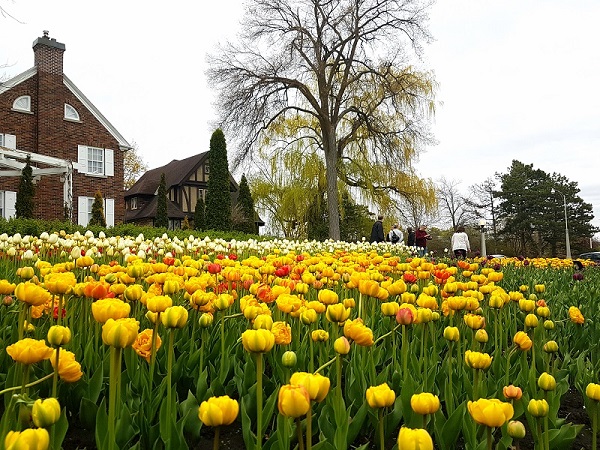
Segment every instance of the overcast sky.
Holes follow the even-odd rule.
[[[557,172],[579,183],[583,200],[594,205],[595,224],[600,227],[600,186],[598,150],[600,146],[600,27],[600,2],[596,0],[440,0],[430,9],[430,30],[436,41],[426,47],[423,63],[434,72],[439,85],[438,106],[432,129],[439,143],[423,152],[416,166],[421,176],[433,179],[461,180],[462,190],[499,172],[506,172],[513,158],[550,173]],[[33,66],[32,42],[45,31],[65,45],[64,72],[130,142],[136,142],[145,161],[153,168],[207,150],[211,133],[209,122],[216,119],[211,105],[213,98],[205,81],[206,53],[214,51],[217,43],[234,38],[242,15],[242,0],[220,0],[216,2],[176,2],[168,3],[107,0],[93,3],[76,0],[0,0],[0,5],[22,23],[0,16],[0,66],[0,76],[12,77]]]

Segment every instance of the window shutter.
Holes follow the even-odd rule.
[[[88,154],[88,147],[86,146],[78,145],[78,164],[77,162],[78,167],[77,167],[79,172],[83,173],[87,173],[88,171],[88,162],[87,158]]]
[[[6,219],[16,216],[16,197],[17,193],[13,191],[5,191],[4,194],[5,195],[4,200],[4,207],[5,213],[4,215]]]
[[[113,227],[114,225],[114,199],[110,199],[109,198],[105,199],[105,218],[107,226]]]
[[[16,135],[6,134],[4,136],[4,146],[10,149],[16,149]]]
[[[114,176],[114,151],[111,149],[105,149],[105,175],[108,176]]]
[[[78,225],[85,226],[89,225],[88,224],[88,212],[87,207],[88,203],[88,199],[89,198],[80,196],[79,198],[78,196]]]

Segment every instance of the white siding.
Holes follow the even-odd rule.
[[[4,212],[5,210],[4,217],[8,219],[16,216],[16,192],[10,191],[5,191],[4,194]]]
[[[10,149],[16,149],[16,135],[6,134],[4,136],[4,146]]]
[[[114,199],[107,198],[106,200],[105,198],[105,218],[107,226],[107,227],[111,227],[114,226]]]
[[[78,145],[78,161],[77,168],[79,172],[83,173],[87,173],[88,171],[88,163],[87,159],[88,151],[88,146]]]
[[[104,171],[106,176],[114,176],[114,151],[111,149],[105,149],[105,171]]]

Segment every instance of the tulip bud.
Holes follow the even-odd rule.
[[[211,326],[213,322],[214,318],[212,314],[208,313],[203,313],[198,320],[199,320],[199,324],[201,328],[207,328]]]
[[[556,342],[556,341],[551,340],[544,344],[543,349],[546,353],[556,353],[558,350],[558,345]]]
[[[551,391],[556,389],[556,381],[554,377],[546,372],[543,372],[538,379],[538,386],[545,391]]]
[[[288,368],[292,368],[296,366],[297,362],[297,356],[295,352],[291,351],[286,351],[282,356],[281,360],[284,367]]]
[[[51,326],[49,330],[47,335],[47,339],[50,344],[54,346],[61,346],[65,345],[69,343],[71,339],[71,332],[69,328],[62,326]]]
[[[551,320],[545,320],[543,325],[546,330],[553,330],[555,325],[554,326],[554,322]]]
[[[530,414],[535,417],[544,417],[548,414],[549,406],[546,400],[544,399],[539,400],[531,399],[529,402],[527,409]]]
[[[444,329],[444,333],[443,334],[445,339],[451,342],[456,342],[458,341],[460,337],[460,333],[458,328],[456,327],[451,327],[449,326]]]
[[[310,408],[310,398],[307,389],[303,386],[290,384],[281,386],[278,398],[278,407],[279,411],[283,416],[297,418],[306,414]]]
[[[46,428],[54,424],[59,420],[61,412],[60,404],[56,398],[48,398],[44,400],[38,399],[34,402],[32,410],[32,419],[35,425],[39,428]]]
[[[182,328],[186,325],[188,317],[188,311],[182,306],[173,306],[168,308],[161,314],[161,318],[163,325],[167,328]]]
[[[7,295],[3,297],[3,301],[2,302],[4,306],[11,306],[13,302],[13,300],[12,296],[8,295]]]
[[[413,321],[414,316],[412,311],[408,308],[400,308],[397,313],[396,316],[396,322],[399,324],[404,325],[408,325],[412,323]]]
[[[586,396],[591,399],[596,401],[600,401],[600,384],[590,383],[589,383],[586,388]]]
[[[4,448],[11,449],[26,449],[45,450],[49,448],[50,438],[48,431],[44,428],[39,428],[35,429],[29,428],[22,431],[9,431],[4,442]]]
[[[480,329],[476,331],[475,336],[475,340],[478,342],[483,344],[488,342],[489,336],[488,338],[488,334],[484,329]]]
[[[503,393],[504,397],[508,400],[517,400],[521,399],[522,395],[522,389],[513,385],[508,385],[503,388]]]
[[[253,324],[253,328],[256,330],[260,329],[271,330],[271,329],[273,325],[273,320],[271,316],[267,314],[259,314],[254,320]]]
[[[314,342],[324,342],[328,340],[329,338],[329,333],[324,330],[320,329],[312,331],[311,336],[311,337]]]
[[[389,387],[386,382],[381,385],[369,387],[366,392],[366,398],[368,403],[371,408],[380,408],[389,407],[394,404],[396,397],[395,392],[391,389]],[[412,406],[412,399],[411,404]],[[438,405],[439,408],[439,402]]]
[[[514,439],[522,439],[526,436],[526,431],[525,427],[523,423],[519,421],[509,421],[507,426],[507,430],[510,437]]]
[[[346,337],[344,336],[343,336],[339,338],[334,342],[334,348],[335,352],[341,355],[345,355],[349,353],[350,349],[350,344]]]
[[[533,314],[528,314],[525,318],[525,323],[524,321],[525,326],[531,328],[535,328],[537,327],[539,322],[537,316],[536,316]]]

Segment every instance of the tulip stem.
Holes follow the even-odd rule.
[[[591,414],[592,424],[592,450],[597,450],[597,445],[598,425],[598,416],[599,414],[598,401],[592,400]]]
[[[313,372],[316,374],[320,372],[327,367],[335,362],[336,362],[337,356],[334,357],[326,363],[321,366],[315,371]]]
[[[55,360],[55,368],[53,374],[52,396],[52,397],[57,398],[58,379],[59,375],[59,357],[60,347],[58,344],[55,348],[56,355]]]
[[[220,329],[221,350],[220,371],[220,378],[224,384],[225,378],[225,360],[226,356],[225,347],[225,316],[222,316],[221,320]]]
[[[109,412],[108,416],[109,424],[109,439],[108,446],[109,450],[113,450],[116,445],[115,439],[116,419],[117,388],[120,383],[121,365],[121,355],[122,349],[110,346],[110,366],[109,389]]]
[[[34,386],[45,381],[54,376],[54,373],[51,373],[35,381],[25,385],[24,387],[27,388]],[[0,391],[0,396],[1,396],[9,392],[21,389],[23,389],[23,386],[15,386],[13,387],[7,388]]]
[[[342,398],[342,385],[341,387],[342,379],[342,366],[341,355],[337,354],[335,360],[336,358],[336,367],[337,371],[336,376],[337,374],[337,381],[336,390],[340,399]]]
[[[492,437],[492,427],[486,427],[486,432],[487,446],[487,450],[492,450],[492,446],[493,442]]]
[[[24,336],[24,323],[26,319],[27,311],[29,309],[29,305],[25,302],[22,302],[21,307],[19,314],[18,325],[18,340],[22,340]]]
[[[306,450],[311,450],[312,448],[312,403],[313,402],[309,403],[309,408],[307,413],[306,422]]]
[[[174,349],[174,341],[175,329],[169,329],[167,363],[167,417],[170,419],[172,416],[172,372]],[[167,437],[166,441],[169,442],[171,437],[171,428],[170,423],[167,427]],[[175,422],[177,421],[175,416]]]
[[[217,425],[214,429],[214,433],[213,450],[219,450],[220,444],[220,427],[218,426]]]
[[[57,318],[57,325],[60,326],[62,321],[62,310],[64,298],[64,295],[62,294],[58,296]]]
[[[449,416],[454,411],[453,400],[453,381],[452,376],[453,372],[452,361],[454,342],[449,342],[449,351],[447,356],[448,364],[448,385],[446,391],[446,402]]]
[[[262,388],[263,364],[263,357],[262,353],[256,353],[256,362],[257,388],[256,392],[257,416],[257,441],[256,450],[262,450],[262,425],[263,395]]]
[[[295,420],[296,424],[296,429],[298,444],[299,450],[304,450],[304,443],[302,433],[302,427],[301,423],[300,418],[296,418]]]
[[[384,450],[385,448],[384,428],[383,411],[384,408],[379,408],[378,415],[378,420],[379,442],[379,446],[380,450]]]
[[[390,331],[381,336],[374,341],[373,345],[376,345],[384,339],[389,336],[393,334],[401,325],[399,324],[396,326]]]
[[[24,364],[22,372],[22,379],[21,394],[25,394],[27,390],[27,386],[29,379],[30,368],[30,364]]]

